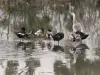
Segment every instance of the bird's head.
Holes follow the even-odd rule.
[[[73,12],[69,14],[73,17],[75,17],[75,13],[74,14]]]
[[[48,29],[49,32],[52,32],[51,29]]]
[[[21,30],[24,31],[26,30],[25,27],[22,27]]]
[[[44,32],[44,28],[41,28],[41,31]]]

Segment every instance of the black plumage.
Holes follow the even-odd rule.
[[[86,39],[87,38],[89,34],[86,34],[82,32],[78,31],[77,30],[76,34],[79,34],[82,40]]]
[[[28,36],[26,33],[26,31],[25,27],[22,27],[20,32],[15,32],[15,34],[16,34],[19,39],[20,37],[20,40]]]
[[[58,41],[58,45],[59,45],[59,41],[64,38],[64,33],[60,32],[58,34],[57,32],[54,36],[53,34],[52,37],[54,41]]]
[[[19,32],[14,33],[16,34],[18,38],[23,38],[27,35],[26,34]]]
[[[86,39],[89,35],[90,34],[86,34],[82,32],[78,31],[72,34],[72,39],[71,39],[73,42],[77,40],[82,40]]]
[[[54,41],[58,41],[58,45],[59,45],[59,41],[63,39],[64,37],[64,33],[63,32],[59,32],[55,34],[53,33],[51,29],[48,29],[47,34],[47,38],[49,39],[53,39]]]

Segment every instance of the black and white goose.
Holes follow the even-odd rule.
[[[52,38],[54,41],[58,41],[58,45],[59,45],[59,41],[63,39],[64,37],[64,33],[60,32],[59,32],[55,34],[53,34],[53,32],[49,29],[47,34],[48,36],[48,38]]]
[[[83,30],[81,24],[78,22],[77,21],[75,15],[75,13],[71,13],[71,14],[73,18],[73,24],[72,28],[74,33],[76,33],[73,35],[72,34],[73,38],[73,42],[74,41],[78,38],[74,36],[76,35],[75,34],[77,35],[80,35],[80,39],[83,40],[87,38],[89,34],[86,34],[81,31]]]

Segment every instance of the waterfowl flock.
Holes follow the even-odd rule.
[[[58,45],[59,45],[59,41],[63,39],[64,37],[64,33],[63,32],[59,32],[55,34],[54,35],[51,29],[49,29],[45,32],[44,33],[44,28],[42,28],[38,30],[34,33],[34,37],[35,36],[39,38],[42,38],[53,39],[54,41],[58,41]],[[26,31],[25,27],[22,27],[21,30],[22,31],[16,32],[15,33],[20,40],[21,40],[28,37],[32,32],[30,33],[26,33]]]
[[[39,38],[46,38],[50,40],[53,40],[58,42],[58,46],[59,45],[59,41],[63,39],[64,37],[64,33],[62,32],[52,33],[54,32],[50,29],[46,30],[43,28],[41,28],[34,33],[31,31],[30,33],[26,33],[26,30],[24,26],[23,28],[22,26],[21,31],[17,32],[14,33],[16,34],[19,39],[20,37],[20,41],[21,40],[28,37],[29,35],[34,34],[34,36],[38,37]],[[75,15],[75,14],[76,13],[72,12],[70,13],[73,19],[73,23],[72,27],[73,31],[70,37],[71,41],[73,42],[77,41],[81,41],[87,38],[89,34],[84,33],[81,25],[79,22],[77,22]]]
[[[15,32],[15,33],[17,36],[21,40],[28,37],[29,35],[34,34],[34,36],[38,37],[38,38],[46,38],[50,40],[53,40],[58,42],[58,45],[59,45],[59,41],[62,40],[64,38],[64,33],[63,32],[59,32],[54,34],[51,29],[48,29],[48,30],[44,30],[44,28],[42,28],[36,31],[35,33],[34,33],[32,31],[30,33],[26,33],[26,30],[25,27],[23,27],[21,28],[21,31],[18,32]],[[73,33],[71,34],[71,40],[73,42],[77,41],[77,40],[82,41],[83,39],[86,39],[88,37],[88,34],[85,34],[85,33],[81,32],[81,30],[79,31],[78,28],[76,28],[78,25],[76,26],[76,24],[72,24],[75,25],[75,26],[73,26]],[[76,26],[76,27],[75,26]],[[75,29],[76,28],[76,29]]]
[[[18,38],[22,39],[27,37],[32,34],[35,36],[37,37],[35,38],[39,37],[37,38],[46,38],[50,40],[53,40],[58,42],[58,46],[59,45],[59,41],[63,39],[65,34],[62,32],[57,32],[55,33],[50,29],[47,30],[43,28],[41,28],[34,33],[33,32],[29,33],[26,33],[26,31],[25,27],[22,27],[20,32],[16,32],[15,34],[16,34]],[[83,29],[81,23],[80,23],[77,21],[75,13],[71,11],[71,6],[69,2],[69,6],[70,12],[69,13],[72,17],[72,27],[73,31],[70,37],[70,39],[72,42],[81,41],[85,39],[90,35],[88,34],[83,32]]]
[[[40,39],[42,38],[48,40],[53,40],[54,42],[55,43],[56,40],[58,43],[56,46],[55,44],[52,46],[51,43],[48,43],[47,45],[48,49],[54,51],[54,52],[59,51],[65,52],[63,47],[59,45],[61,44],[59,43],[63,38],[64,40],[64,35],[67,35],[62,32],[58,32],[54,33],[52,29],[47,29],[41,28],[35,32],[33,34],[32,30],[30,33],[27,33],[25,27],[23,27],[22,26],[21,31],[17,32],[15,32],[16,36],[21,40],[28,37],[28,36],[32,34],[34,37],[35,35],[34,40],[36,37],[36,39],[41,41]],[[73,19],[73,23],[72,28],[73,30],[71,35],[70,38],[71,43],[68,44],[73,44],[73,45],[72,47],[68,46],[70,47],[65,49],[68,49],[69,53],[73,56],[73,63],[76,63],[76,61],[79,55],[82,55],[80,54],[84,53],[85,49],[89,49],[86,45],[82,44],[82,40],[84,40],[90,35],[88,34],[83,32],[83,30],[81,25],[76,19],[75,14],[76,13],[72,12],[70,13]],[[35,49],[35,44],[29,43],[27,47],[27,43],[26,43],[22,45],[22,49],[26,51],[27,49],[28,48]],[[41,42],[39,43],[42,49],[43,51],[45,47],[45,43],[43,42]],[[64,47],[68,47],[67,45]],[[30,54],[33,52],[29,53],[31,52],[28,53]],[[68,41],[65,42],[68,43]]]

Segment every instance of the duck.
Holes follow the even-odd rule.
[[[32,32],[32,30],[30,33],[26,33],[26,30],[24,26],[23,28],[22,26],[21,31],[17,32],[14,33],[16,34],[19,39],[20,37],[20,41],[24,39],[22,38],[28,38],[30,34],[31,36]]]
[[[74,40],[73,40],[74,42],[77,38],[76,39],[75,35],[79,35],[81,40],[83,40],[87,38],[89,34],[85,34],[83,31],[81,24],[78,22],[77,21],[75,15],[74,11],[73,13],[72,11],[71,14],[73,18],[73,26],[72,27],[74,33],[76,33],[72,35],[72,36]]]
[[[20,37],[20,42],[21,40],[21,39],[25,38],[27,35],[26,36],[26,31],[25,27],[22,27],[20,32],[15,32],[15,34],[16,34],[19,39]]]
[[[54,41],[58,41],[58,45],[59,45],[59,41],[63,39],[64,37],[64,33],[63,32],[59,32],[54,34],[53,33],[49,28],[48,30],[48,34],[47,32],[48,38],[52,38]]]
[[[49,39],[53,39],[52,38],[53,33],[50,28],[49,30],[48,28],[46,36],[48,40]]]
[[[41,28],[34,33],[34,34],[39,37],[43,34],[44,34],[44,28]]]
[[[54,35],[52,37],[54,41],[58,41],[58,45],[59,45],[59,41],[63,39],[64,37],[64,33],[60,32],[59,32]]]
[[[78,31],[75,33],[80,35],[82,40],[86,39],[89,35],[90,34],[86,34],[82,32]]]

